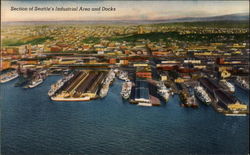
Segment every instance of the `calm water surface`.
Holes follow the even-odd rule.
[[[139,107],[128,103],[122,100],[119,94],[122,82],[117,79],[111,88],[107,97],[103,99],[86,102],[54,102],[49,99],[47,95],[50,85],[56,82],[61,77],[57,76],[53,76],[46,79],[43,84],[33,89],[25,89],[14,86],[16,80],[1,85],[1,150],[3,155],[24,154],[49,154],[53,153],[58,154],[188,154],[192,153],[201,154],[247,154],[249,151],[249,123],[248,125],[249,116],[245,117],[227,117],[214,111],[211,107],[201,105],[199,109],[189,109],[180,107],[180,101],[178,96],[173,96],[168,103],[158,107]],[[242,101],[249,104],[249,94],[237,88],[236,96]]]

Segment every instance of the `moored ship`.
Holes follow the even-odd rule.
[[[221,80],[219,83],[223,86],[221,87],[226,87],[224,88],[228,89],[229,92],[234,93],[235,92],[235,88],[233,84],[225,80]]]
[[[107,77],[103,83],[103,85],[101,89],[100,90],[99,95],[101,98],[105,97],[108,93],[110,84],[114,81],[115,75],[114,71],[112,70],[108,73]]]
[[[198,86],[194,88],[194,93],[197,98],[203,103],[207,105],[210,105],[212,101],[211,99],[207,93],[204,89],[203,87],[199,86]]]
[[[182,102],[182,104],[181,105],[185,107],[190,107],[197,108],[199,106],[198,103],[197,103],[194,95],[188,96],[188,94],[187,93],[181,92],[180,94],[180,98]]]
[[[236,81],[235,81],[238,86],[243,89],[249,91],[249,82],[248,79],[249,81],[248,77],[246,78],[242,78],[244,77],[237,76]]]
[[[42,70],[38,72],[37,72],[28,84],[29,85],[27,85],[23,88],[33,88],[43,83],[47,75],[47,71],[46,70]]]
[[[0,83],[5,83],[17,78],[19,75],[16,70],[12,71],[11,71],[4,74],[0,76]]]
[[[57,81],[55,84],[51,85],[51,87],[48,93],[49,96],[53,96],[64,84],[66,82],[71,79],[74,75],[72,72],[71,74],[70,74],[67,76]]]
[[[124,80],[124,81],[128,80],[128,73],[124,71],[119,71],[118,76],[118,77],[120,80]]]
[[[28,86],[29,88],[33,88],[41,84],[44,80],[41,78],[37,78],[33,80],[32,80],[30,84]]]
[[[168,102],[170,95],[169,90],[168,90],[163,82],[159,82],[157,85],[158,89],[157,90],[158,94],[163,97],[166,102]]]
[[[187,98],[187,102],[186,102],[185,106],[196,108],[199,106],[197,102],[196,103],[196,99],[194,95],[192,95]]]
[[[131,81],[127,81],[123,83],[121,93],[120,93],[123,98],[125,99],[129,99],[131,93],[132,87],[132,82]]]

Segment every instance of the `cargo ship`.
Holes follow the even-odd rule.
[[[197,98],[203,103],[207,105],[210,105],[212,101],[208,94],[207,93],[204,89],[204,88],[200,86],[196,86],[194,89],[194,93]]]
[[[107,77],[103,83],[103,85],[101,89],[100,88],[99,96],[102,98],[106,96],[107,96],[109,89],[110,86],[113,81],[114,81],[115,77],[115,73],[112,69],[108,74]]]
[[[123,98],[125,99],[129,99],[131,93],[132,87],[132,82],[128,80],[127,81],[123,83],[121,93],[120,93]]]
[[[70,80],[74,75],[72,72],[71,74],[70,74],[67,76],[66,76],[63,78],[57,81],[55,84],[51,85],[51,87],[48,93],[48,96],[53,96],[65,83],[66,82]]]
[[[212,105],[217,111],[229,116],[230,114],[237,115],[247,114],[248,112],[248,106],[245,104],[239,101],[236,97],[222,89],[212,80],[208,78],[202,78],[198,81],[200,81],[200,83],[215,101]]]
[[[169,90],[168,90],[163,82],[159,82],[158,84],[157,82],[157,89],[158,87],[157,92],[158,94],[163,97],[166,102],[168,102],[170,95]]]
[[[16,70],[12,71],[11,71],[4,74],[0,76],[0,83],[5,83],[17,78],[19,75]]]
[[[194,95],[188,96],[188,94],[183,92],[183,90],[180,94],[180,98],[182,102],[181,106],[187,107],[191,107],[196,108],[198,107],[198,104],[197,103]]]
[[[220,80],[219,84],[223,85],[221,86],[223,87],[231,93],[234,93],[235,92],[235,88],[233,84],[225,80]]]
[[[125,80],[123,81],[128,80],[128,72],[123,71],[119,71],[118,76],[118,78],[121,80]]]
[[[244,77],[237,76],[235,83],[236,81],[236,85],[237,85],[241,88],[245,90],[249,91],[249,81],[246,80],[248,80],[248,76],[247,78],[242,78]]]

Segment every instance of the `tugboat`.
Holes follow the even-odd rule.
[[[190,95],[192,96],[188,97],[187,102],[187,104],[191,105],[191,107],[196,108],[200,107],[199,106],[197,102],[196,103],[196,99],[194,95]]]
[[[182,104],[181,105],[185,107],[191,107],[196,108],[200,106],[197,104],[197,103],[194,95],[188,96],[186,93],[182,92],[180,94],[180,98],[182,102]]]
[[[121,93],[120,93],[123,98],[125,99],[129,99],[131,93],[132,87],[132,82],[128,80],[127,81],[123,83],[122,88],[122,89]]]
[[[208,94],[206,92],[203,87],[199,86],[198,86],[194,88],[194,93],[197,98],[203,103],[207,105],[210,105],[212,101]]]
[[[5,83],[17,78],[19,75],[16,70],[12,71],[11,71],[4,74],[0,76],[0,83]]]
[[[169,90],[168,90],[163,82],[159,82],[157,85],[158,89],[157,90],[158,94],[162,96],[165,100],[167,102],[168,102],[170,95]]]

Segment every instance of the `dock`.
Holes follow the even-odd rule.
[[[206,78],[202,78],[198,81],[200,81],[200,83],[210,95],[211,96],[213,100],[213,104],[212,105],[215,110],[226,115],[233,114],[235,115],[240,114],[240,115],[245,114],[249,114],[249,110],[247,105],[242,103],[236,98],[231,94],[221,89],[213,80]]]
[[[89,98],[89,100],[98,98],[98,94],[97,93],[101,87],[107,75],[107,72],[105,71],[76,71],[74,74],[73,78],[72,78],[64,84],[60,90],[53,99],[56,100],[59,98],[61,98],[57,100],[73,101],[79,99],[86,100],[84,99]]]

